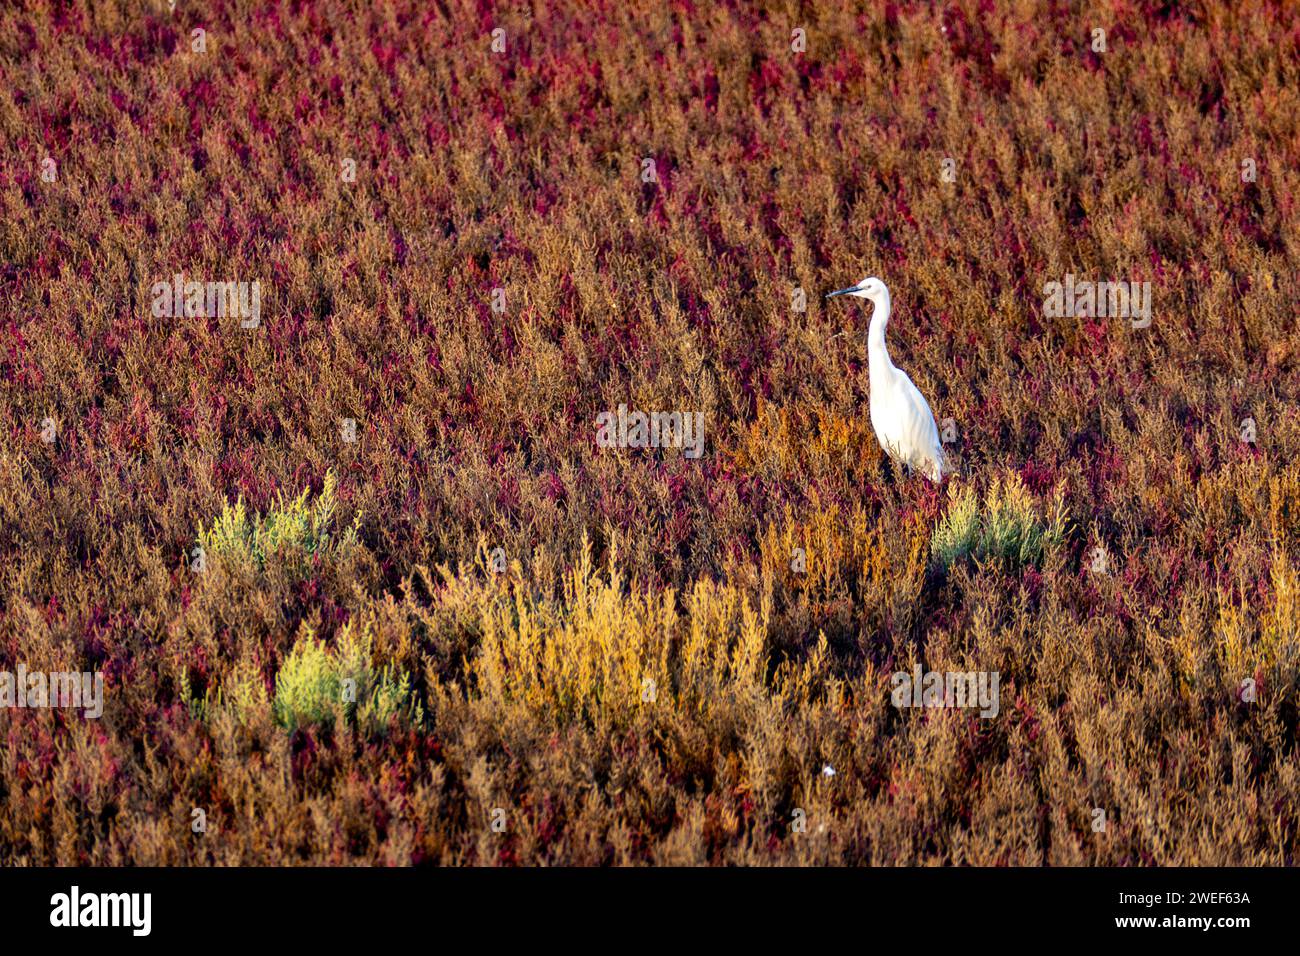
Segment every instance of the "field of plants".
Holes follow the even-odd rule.
[[[7,865],[630,864],[1285,865],[1300,853],[1300,232],[1300,14],[1291,2],[1156,0],[801,3],[423,0],[15,0],[0,11],[0,671],[101,673],[104,713],[0,702],[0,862]],[[885,460],[868,417],[867,302],[825,293],[879,275],[893,294],[890,353],[931,403],[957,472],[936,485]],[[597,417],[621,409],[699,416],[703,451],[598,443]],[[996,674],[997,710],[896,706],[896,673]],[[1044,306],[1047,285],[1079,281],[1150,284],[1150,322]],[[215,310],[208,282],[240,287]]]

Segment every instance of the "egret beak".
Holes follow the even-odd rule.
[[[835,291],[827,295],[826,298],[830,298],[858,291],[859,287],[856,285]]]

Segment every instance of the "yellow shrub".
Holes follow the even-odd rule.
[[[756,610],[736,587],[706,581],[695,584],[681,606],[673,589],[645,589],[628,584],[613,557],[604,576],[594,573],[589,545],[584,545],[580,561],[565,580],[562,599],[557,605],[537,597],[518,579],[508,582],[505,593],[484,590],[479,598],[483,635],[470,671],[478,697],[522,704],[532,712],[563,724],[574,720],[627,724],[645,703],[660,703],[704,713],[717,692],[760,691],[766,666],[765,645],[768,614],[766,607]]]

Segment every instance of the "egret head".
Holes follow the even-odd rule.
[[[875,303],[886,301],[888,296],[888,290],[882,280],[874,276],[870,276],[853,286],[830,293],[827,298],[843,295],[851,295],[864,298]]]

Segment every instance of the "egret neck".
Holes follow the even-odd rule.
[[[869,361],[869,370],[871,382],[888,380],[895,370],[887,350],[885,339],[885,333],[890,314],[891,305],[888,290],[883,290],[872,297],[874,309],[870,320],[868,339]]]

